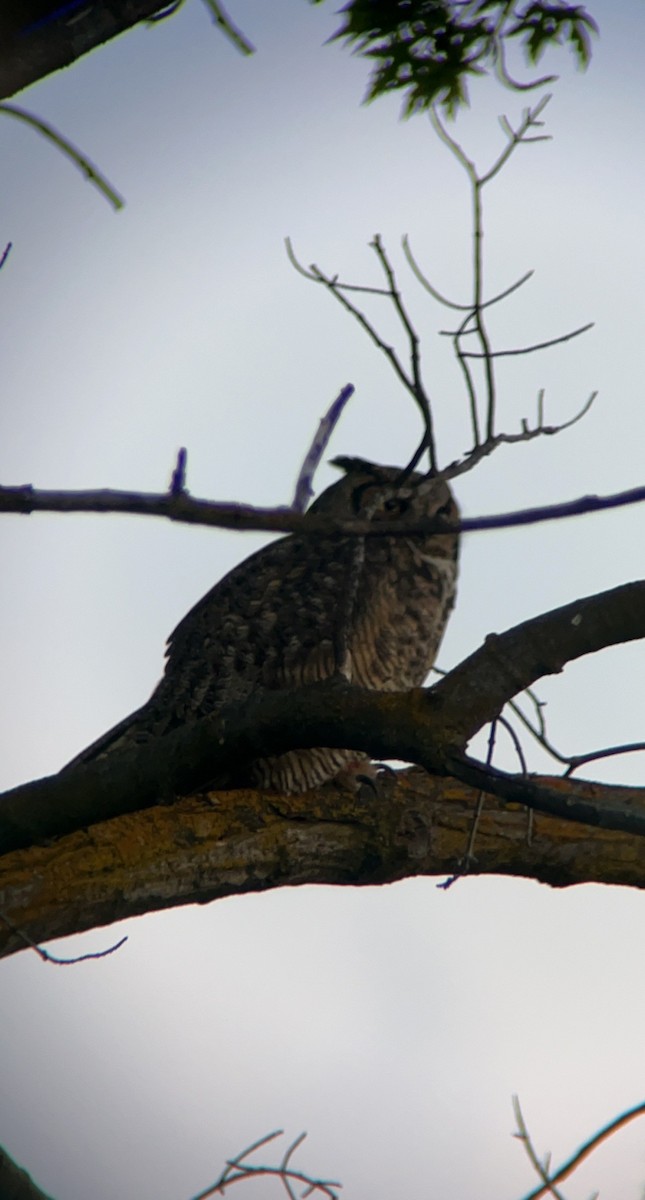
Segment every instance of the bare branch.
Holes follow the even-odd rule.
[[[541,98],[533,108],[525,108],[520,126],[515,131],[506,119],[503,127],[508,139],[508,144],[487,172],[479,178],[480,185],[484,186],[498,174],[518,146],[524,143],[539,141],[550,140],[550,135],[541,135],[530,138],[526,136],[530,129],[542,127],[543,123],[539,119],[552,98],[552,94],[547,94]]]
[[[38,954],[42,961],[58,965],[75,965],[83,961],[105,958],[121,948],[129,938],[126,934],[120,940],[104,950],[96,952],[92,952],[70,958],[63,958],[52,954],[41,947],[35,942],[21,929],[16,926],[4,913],[0,912],[0,919],[11,932],[20,939],[27,946]]]
[[[627,743],[572,756],[569,758],[569,766],[564,774],[564,778],[569,777],[582,766],[590,762],[599,760],[605,758],[619,756],[626,754],[645,751],[645,742],[637,742],[633,743]]]
[[[213,15],[214,21],[220,30],[233,44],[241,53],[248,56],[255,53],[255,47],[235,25],[219,0],[203,0]]]
[[[521,83],[513,78],[508,71],[505,56],[505,43],[504,36],[495,38],[495,62],[494,67],[495,73],[502,84],[518,92],[534,90],[558,81],[558,75],[548,75],[540,77],[532,81]]]
[[[91,163],[89,159],[51,125],[33,114],[15,105],[2,102],[0,106],[0,112],[13,117],[25,123],[37,131],[56,146],[64,155],[72,161],[117,211],[124,207],[125,201],[99,170]]]
[[[284,238],[287,257],[297,272],[310,281],[317,283],[321,282],[320,274],[314,265],[309,270],[302,265],[297,258],[290,237]],[[332,279],[334,286],[345,291],[353,291],[361,293],[387,296],[391,293],[386,289],[363,285],[350,284],[339,280],[336,275]]]
[[[483,314],[486,307],[483,292],[483,223],[482,190],[501,170],[517,146],[523,142],[542,139],[527,138],[528,130],[541,126],[540,117],[550,98],[546,95],[531,109],[525,109],[522,121],[515,131],[504,117],[503,128],[508,140],[507,145],[486,173],[480,176],[473,161],[469,159],[462,147],[447,131],[435,105],[429,112],[435,132],[463,167],[470,181],[473,207],[472,227],[473,233],[473,299],[463,323],[455,338],[455,348],[465,379],[469,400],[475,449],[480,443],[478,418],[474,385],[465,361],[466,357],[478,357],[484,360],[486,380],[486,443],[491,443],[495,436],[496,386],[494,367],[495,354],[492,349]],[[481,348],[478,355],[469,355],[461,349],[460,340],[471,320]],[[435,291],[435,297],[441,301],[446,301]]]
[[[412,533],[426,534],[447,531],[475,532],[531,525],[630,506],[645,501],[645,486],[605,496],[589,495],[571,501],[502,513],[463,518],[456,523],[438,519],[383,521],[376,525],[363,519],[334,519],[314,513],[298,513],[287,507],[264,508],[241,504],[213,502],[192,497],[185,493],[175,498],[166,493],[143,493],[104,489],[83,491],[36,490],[30,485],[0,487],[0,513],[27,515],[39,512],[110,514],[132,514],[164,518],[181,523],[236,530],[305,534],[313,536],[343,534],[362,536],[405,536]],[[449,479],[457,477],[502,444],[529,440],[542,434],[549,435],[581,418],[581,413],[564,426],[525,431],[516,435],[498,435],[490,444],[484,443],[462,462],[452,464],[440,475]]]
[[[572,776],[573,772],[590,762],[633,753],[645,752],[645,742],[625,743],[574,755],[567,755],[556,748],[547,735],[546,724],[542,710],[544,706],[538,699],[530,687],[524,691],[535,707],[538,725],[533,724],[516,701],[510,701],[508,707],[539,744],[553,758],[567,767],[562,776],[567,778]],[[508,722],[508,733],[516,738],[517,736]]]
[[[549,348],[558,344],[566,342],[588,331],[594,327],[595,322],[590,322],[566,334],[538,343],[523,347],[506,350],[490,351],[490,356],[495,358],[524,355]],[[467,358],[482,358],[486,357],[484,353],[463,351],[463,356]]]
[[[420,284],[427,290],[432,297],[445,307],[458,311],[472,312],[472,304],[462,304],[452,301],[442,294],[427,278],[421,270],[412,253],[407,233],[402,239],[402,247],[409,266]]]
[[[549,1177],[548,1166],[541,1163],[533,1146],[523,1117],[518,1097],[513,1095],[513,1108],[518,1127],[518,1131],[514,1136],[522,1142],[530,1162],[544,1185],[540,1189],[540,1195],[549,1194],[556,1200],[564,1200],[564,1196],[555,1188],[555,1180]]]
[[[301,271],[306,277],[324,285],[339,302],[358,322],[373,342],[388,358],[398,378],[405,388],[416,400],[413,379],[408,376],[402,366],[394,349],[381,338],[376,329],[360,310],[344,295],[344,291],[351,290],[345,285],[339,283],[337,277],[326,276],[316,265],[312,263],[311,274]],[[389,292],[381,291],[380,294],[389,295]],[[356,290],[365,291],[361,288]]]
[[[380,237],[376,235],[372,244],[387,278],[389,294],[408,338],[410,354],[414,398],[421,412],[425,429],[423,445],[428,450],[430,470],[436,472],[437,464],[431,405],[422,381],[419,349],[420,341],[404,306],[396,282],[395,274],[382,244]]]
[[[170,497],[176,497],[186,492],[186,478],[187,450],[183,446],[178,452],[176,464],[171,477],[169,491]]]
[[[259,1149],[283,1135],[283,1130],[277,1130],[257,1141],[226,1163],[225,1168],[215,1183],[191,1199],[204,1200],[216,1194],[222,1194],[233,1184],[253,1178],[267,1176],[280,1179],[290,1200],[298,1200],[291,1184],[305,1185],[304,1197],[318,1193],[330,1200],[338,1200],[338,1190],[342,1185],[336,1181],[317,1179],[290,1166],[290,1160],[306,1138],[306,1134],[302,1133],[288,1146],[278,1166],[257,1165],[248,1161],[249,1157]]]
[[[530,441],[542,436],[554,436],[578,423],[588,412],[597,397],[597,392],[593,392],[579,411],[570,419],[557,425],[543,425],[543,389],[538,394],[537,425],[531,429],[525,419],[522,423],[523,427],[521,433],[511,434],[498,434],[482,442],[478,442],[475,435],[473,448],[459,461],[451,464],[442,472],[442,476],[447,479],[454,478],[473,469],[483,458],[487,457],[503,444],[511,444]],[[458,350],[457,355],[463,367],[467,380],[471,379],[463,356]],[[517,520],[517,524],[534,523],[531,521]],[[473,420],[477,420],[474,406],[470,408],[474,413]],[[473,390],[470,395],[474,396]]]
[[[313,440],[302,465],[296,485],[292,506],[292,510],[296,512],[304,512],[313,494],[312,481],[321,459],[347,402],[355,391],[353,384],[348,384],[341,391],[321,420]]]
[[[642,638],[645,634],[645,610],[639,614],[639,604],[645,605],[645,582],[629,584],[581,599],[524,622],[501,634],[490,634],[481,647],[463,661],[433,687],[434,704],[441,707],[443,720],[468,741],[512,699],[543,676],[560,672],[565,664],[606,647]]]
[[[544,1180],[543,1185],[526,1195],[525,1200],[538,1200],[549,1191],[553,1194],[553,1187],[571,1175],[585,1159],[605,1141],[635,1118],[645,1114],[645,1103],[641,1103],[628,1110],[610,1122],[585,1142],[579,1150],[551,1176],[548,1184]],[[519,1113],[518,1125],[521,1131],[518,1135],[528,1148],[528,1134],[525,1135],[526,1128],[521,1113],[518,1099],[513,1097],[516,1119]]]
[[[420,410],[424,426],[424,433],[418,457],[428,448],[431,470],[436,470],[437,463],[432,422],[431,406],[421,379],[419,345],[419,338],[404,307],[393,270],[379,236],[376,235],[371,245],[376,253],[388,283],[387,289],[374,289],[341,283],[336,276],[327,276],[315,263],[307,270],[297,261],[290,239],[286,239],[287,254],[292,264],[305,278],[324,285],[331,293],[358,322],[373,342],[387,357],[397,376]],[[344,294],[348,291],[370,292],[386,296],[392,303],[408,340],[410,348],[410,373],[405,370],[394,347],[385,342],[372,322]]]

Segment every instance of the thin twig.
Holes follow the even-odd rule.
[[[234,24],[221,3],[216,0],[203,0],[212,13],[215,22],[221,31],[241,53],[248,56],[255,53],[256,48]]]
[[[424,428],[421,450],[428,449],[432,469],[436,469],[436,456],[430,403],[422,383],[420,371],[419,340],[401,300],[393,270],[377,234],[371,244],[377,255],[388,282],[388,289],[380,289],[378,293],[391,299],[409,342],[411,370],[409,374],[404,368],[394,347],[385,342],[373,324],[365,315],[344,293],[349,290],[364,292],[377,290],[348,285],[340,282],[337,276],[328,276],[314,263],[307,271],[297,259],[290,239],[285,239],[287,254],[294,268],[307,279],[324,285],[339,302],[358,322],[373,342],[387,357],[399,380],[412,397],[421,412]]]
[[[534,725],[516,701],[511,701],[508,706],[541,747],[555,760],[566,766],[563,776],[565,778],[571,777],[576,770],[590,762],[631,753],[645,752],[645,741],[620,744],[580,754],[568,755],[557,749],[548,736],[542,710],[543,706],[532,689],[526,689],[526,694],[535,707],[538,724]]]
[[[395,275],[379,236],[377,234],[372,243],[388,282],[389,294],[408,338],[410,349],[410,358],[415,399],[421,412],[425,428],[425,446],[428,450],[430,470],[436,472],[437,464],[431,405],[422,381],[420,359],[420,340],[405,309],[396,281]]]
[[[124,200],[101,172],[91,163],[89,159],[68,140],[61,135],[54,127],[33,114],[15,105],[4,102],[0,104],[0,113],[4,113],[25,123],[37,131],[50,141],[81,170],[86,177],[101,193],[116,210],[123,208],[125,204]]]
[[[557,82],[559,77],[555,75],[545,75],[533,81],[521,83],[513,78],[508,71],[505,58],[505,41],[503,36],[495,37],[495,57],[494,70],[500,82],[513,90],[519,92],[533,90]],[[504,13],[502,19],[506,18]]]
[[[290,237],[284,239],[287,256],[291,264],[297,272],[310,281],[320,283],[320,276],[313,267],[309,270],[302,265],[297,258]],[[330,279],[334,286],[346,291],[353,291],[361,293],[389,296],[389,291],[384,288],[362,285],[350,284],[339,280],[337,275]]]
[[[520,764],[521,774],[528,775],[528,770],[526,761],[522,746],[517,733],[512,724],[507,718],[500,716],[498,719],[499,723],[506,731],[511,739]]]
[[[571,1175],[586,1158],[605,1141],[635,1118],[645,1114],[645,1103],[641,1103],[626,1111],[606,1125],[583,1144],[578,1151],[557,1170],[551,1177],[548,1187],[544,1184],[527,1195],[523,1200],[538,1200],[557,1184]],[[514,1096],[514,1107],[524,1125],[518,1099]],[[520,1138],[524,1140],[523,1135],[519,1134]]]
[[[588,331],[594,327],[594,322],[590,322],[566,334],[538,343],[523,347],[506,350],[491,351],[490,356],[495,358],[524,355],[549,348],[558,344],[566,342]],[[467,358],[482,358],[486,357],[485,353],[464,351],[463,355]]]
[[[74,965],[87,960],[104,958],[116,952],[128,939],[127,935],[103,951],[88,953],[70,958],[65,958],[54,955],[37,944],[21,929],[15,925],[10,920],[4,913],[0,912],[0,920],[18,937],[31,949],[37,953],[42,961],[51,963],[55,965]]]
[[[290,1167],[290,1161],[294,1153],[302,1144],[306,1137],[305,1133],[301,1134],[290,1144],[277,1167],[251,1164],[246,1161],[250,1155],[277,1138],[283,1136],[283,1130],[277,1130],[253,1143],[234,1158],[227,1161],[221,1174],[215,1183],[191,1199],[194,1200],[206,1200],[217,1193],[222,1194],[232,1184],[260,1176],[268,1176],[280,1179],[290,1200],[297,1200],[296,1194],[291,1186],[291,1182],[304,1185],[303,1197],[317,1192],[331,1200],[338,1200],[338,1190],[343,1186],[337,1181],[315,1179]]]
[[[321,420],[313,440],[301,467],[296,485],[292,506],[292,510],[296,512],[304,512],[313,493],[313,478],[328,444],[347,402],[353,394],[355,389],[351,383],[343,388]]]
[[[493,360],[497,356],[492,350],[483,314],[486,304],[483,294],[483,221],[482,190],[501,170],[517,146],[523,142],[539,139],[527,138],[528,129],[542,125],[539,118],[550,98],[546,95],[531,109],[525,109],[521,125],[515,131],[506,120],[503,127],[508,139],[507,145],[486,173],[479,175],[473,161],[469,159],[462,147],[446,130],[435,105],[429,112],[435,132],[457,159],[467,173],[471,187],[473,211],[472,221],[473,239],[473,299],[459,335],[455,335],[455,347],[464,376],[468,392],[475,447],[480,444],[479,429],[473,383],[465,363],[465,357],[478,357],[484,359],[486,382],[486,443],[490,442],[495,438],[496,386]],[[480,354],[472,355],[462,351],[459,340],[471,319],[481,347]],[[435,297],[445,302],[438,292]]]
[[[171,478],[169,493],[172,498],[186,493],[186,477],[187,451],[185,447],[181,447],[178,452],[176,463]]]
[[[454,478],[473,469],[483,458],[487,457],[501,445],[530,441],[542,436],[553,436],[578,423],[588,412],[597,397],[597,392],[593,392],[580,410],[569,420],[558,425],[545,425],[541,423],[542,413],[543,393],[538,396],[538,411],[539,423],[532,429],[524,420],[522,431],[516,434],[498,434],[480,443],[475,442],[471,450],[460,460],[451,464],[440,473],[447,479]]]
[[[556,1200],[564,1200],[563,1196],[555,1187],[555,1180],[549,1177],[548,1168],[545,1164],[541,1163],[533,1146],[523,1117],[518,1097],[514,1095],[512,1099],[514,1112],[518,1127],[518,1131],[514,1136],[522,1142],[528,1158],[543,1184],[539,1191],[539,1195],[549,1194]]]
[[[569,760],[569,767],[564,773],[565,778],[572,776],[573,772],[582,766],[590,762],[605,758],[617,756],[625,754],[645,751],[645,742],[634,742],[610,747],[583,754],[571,756]]]

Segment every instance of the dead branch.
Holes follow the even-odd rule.
[[[0,486],[0,513],[26,515],[42,512],[136,515],[162,518],[180,523],[241,531],[255,531],[317,535],[352,534],[359,536],[404,536],[411,533],[425,534],[445,531],[478,532],[522,526],[569,518],[633,505],[645,501],[645,485],[605,496],[589,495],[551,505],[465,518],[451,523],[437,519],[380,521],[377,526],[361,519],[338,520],[317,514],[301,513],[288,506],[266,508],[235,502],[218,502],[192,497],[186,492],[149,493],[111,489],[81,490],[43,490],[27,485]],[[550,426],[540,431],[528,431],[515,435],[498,435],[491,446],[481,444],[477,458],[483,457],[499,444],[530,440],[539,432],[550,432]],[[462,474],[462,464],[457,461],[440,474],[448,480]]]
[[[342,1186],[339,1182],[317,1179],[292,1167],[291,1160],[306,1138],[306,1133],[300,1134],[287,1148],[280,1162],[276,1166],[258,1165],[249,1161],[251,1155],[283,1135],[284,1130],[276,1130],[253,1143],[234,1158],[228,1161],[216,1182],[192,1198],[192,1200],[204,1200],[217,1194],[224,1194],[227,1189],[236,1183],[259,1177],[273,1177],[281,1180],[290,1200],[297,1200],[296,1194],[291,1185],[304,1186],[303,1197],[319,1194],[330,1200],[339,1200],[338,1191]]]
[[[548,1193],[554,1196],[561,1196],[555,1189],[555,1185],[569,1177],[592,1152],[632,1120],[645,1114],[645,1104],[639,1104],[619,1115],[586,1141],[563,1165],[554,1172],[550,1171],[549,1155],[546,1160],[547,1165],[541,1163],[530,1138],[517,1096],[513,1100],[514,1111],[518,1126],[518,1131],[514,1136],[521,1141],[534,1168],[542,1181],[541,1185],[526,1196],[524,1200],[539,1200]]]

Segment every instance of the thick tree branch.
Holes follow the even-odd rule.
[[[490,634],[482,646],[437,683],[433,691],[447,727],[454,726],[457,736],[467,741],[511,699],[544,675],[559,673],[568,662],[610,646],[645,637],[645,582],[636,581],[574,602],[525,622],[499,635]]]
[[[582,599],[486,639],[484,645],[432,688],[400,693],[371,692],[335,679],[293,691],[266,693],[239,707],[213,715],[135,748],[16,788],[0,797],[0,853],[5,852],[201,790],[216,782],[241,782],[246,764],[259,757],[317,745],[363,750],[376,759],[397,759],[418,764],[435,775],[453,775],[484,790],[547,812],[557,811],[557,803],[530,779],[489,772],[463,757],[464,748],[476,731],[496,716],[507,701],[542,675],[560,671],[565,663],[602,648],[645,636],[645,581]],[[569,810],[563,799],[560,816],[645,835],[645,817],[639,812]]]
[[[362,885],[383,883],[417,875],[451,875],[460,870],[477,795],[474,789],[414,769],[380,777],[377,794],[349,796],[333,785],[300,796],[286,798],[242,790],[186,799],[94,825],[48,844],[14,852],[0,860],[0,912],[35,942],[64,936],[146,912],[189,903],[206,903],[225,896],[310,883]],[[537,815],[529,843],[525,810],[489,801],[481,814],[471,872],[528,876],[560,887],[592,880],[641,887],[645,884],[645,842],[630,836]],[[638,806],[645,821],[645,796],[638,790],[556,779],[536,782],[604,808]],[[0,922],[0,956],[25,948],[23,940]]]
[[[0,1195],[6,1200],[51,1200],[48,1196],[36,1185],[24,1169],[20,1168],[9,1156],[4,1149],[0,1146]]]

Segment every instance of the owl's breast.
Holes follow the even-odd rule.
[[[400,690],[422,685],[435,660],[447,620],[454,603],[456,591],[457,564],[453,556],[442,554],[409,541],[403,546],[399,540],[390,553],[384,539],[375,557],[377,561],[368,565],[357,600],[350,640],[354,681],[360,685],[378,690]]]

